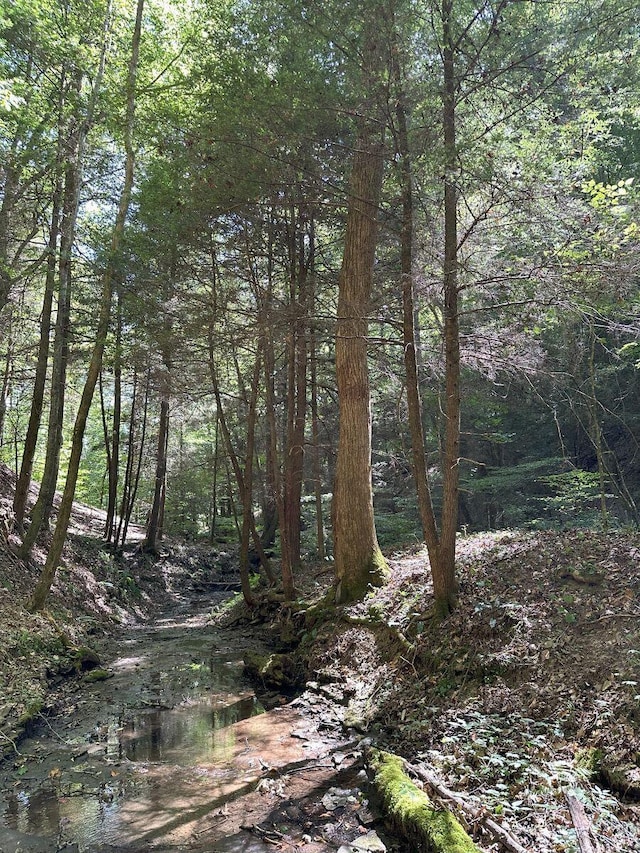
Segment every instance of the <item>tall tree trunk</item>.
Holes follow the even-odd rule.
[[[326,555],[325,545],[324,524],[322,501],[322,472],[320,454],[318,391],[317,362],[317,345],[314,324],[312,320],[310,327],[309,345],[310,351],[311,416],[311,423],[313,454],[313,473],[315,504],[316,528],[316,549],[318,559],[324,560]],[[311,289],[310,296],[310,314],[312,318],[315,313],[315,271],[312,270],[310,282]],[[311,239],[315,243],[313,229]]]
[[[304,462],[304,442],[307,402],[308,321],[307,308],[308,270],[313,260],[312,256],[305,257],[305,240],[296,211],[292,207],[290,222],[290,310],[292,317],[289,331],[288,350],[287,415],[286,451],[284,455],[283,514],[281,525],[281,537],[287,538],[287,551],[291,564],[291,572],[294,577],[300,569],[301,559],[301,504]],[[293,596],[293,588],[289,592]]]
[[[96,337],[74,427],[67,475],[56,526],[46,561],[29,605],[29,610],[36,611],[43,608],[53,581],[66,539],[79,470],[86,424],[101,366],[110,321],[112,294],[119,253],[132,192],[135,160],[132,137],[135,112],[135,92],[144,0],[138,0],[127,83],[127,101],[124,133],[125,151],[125,176],[111,242],[109,259],[102,277],[102,292]]]
[[[422,419],[422,404],[419,388],[418,371],[413,274],[413,180],[404,89],[399,58],[399,50],[394,50],[392,60],[392,74],[396,90],[395,95],[397,131],[397,152],[400,158],[400,173],[402,202],[401,263],[403,310],[403,342],[407,397],[408,418],[411,438],[412,462],[423,534],[427,547],[434,583],[441,564],[440,540],[429,486]]]
[[[31,523],[24,537],[19,553],[23,559],[28,555],[42,529],[48,525],[57,484],[63,435],[67,367],[69,351],[71,295],[71,268],[72,252],[75,238],[82,170],[83,127],[77,120],[68,138],[64,193],[61,218],[57,308],[54,339],[48,428],[44,469],[37,500],[31,513]],[[74,82],[74,87],[79,90],[82,80],[78,75]]]
[[[456,144],[456,79],[453,36],[451,32],[453,0],[444,0],[442,8],[443,18],[443,69],[444,73],[443,116],[445,165],[444,194],[444,273],[443,277],[444,303],[445,395],[443,408],[445,427],[443,461],[443,503],[439,560],[432,567],[436,610],[442,617],[454,609],[457,589],[455,575],[455,557],[459,494],[460,396],[460,348],[458,298],[458,252],[457,213],[458,199],[457,179],[458,171]]]
[[[378,207],[383,173],[383,141],[379,125],[368,116],[361,120],[350,180],[344,255],[340,277],[336,339],[336,369],[339,403],[339,432],[333,510],[335,566],[337,583],[336,598],[338,604],[362,598],[370,585],[381,586],[388,578],[389,570],[378,544],[374,521],[371,470],[371,411],[367,355],[368,315],[375,257]],[[376,46],[372,43],[367,46],[367,52],[375,52]]]
[[[256,528],[252,505],[253,461],[255,442],[255,435],[257,404],[261,366],[261,355],[259,350],[255,359],[254,370],[251,388],[247,421],[247,440],[245,464],[243,476],[242,508],[242,527],[240,547],[240,577],[243,596],[248,607],[252,607],[256,604],[250,585],[249,546],[251,530]]]
[[[99,63],[84,118],[73,115],[66,139],[66,149],[62,151],[61,159],[66,162],[60,229],[60,244],[58,278],[58,299],[54,340],[49,417],[45,466],[38,498],[31,514],[31,523],[18,553],[23,559],[28,555],[43,525],[48,525],[58,477],[63,426],[67,361],[69,353],[71,292],[71,260],[76,231],[82,176],[85,143],[93,122],[98,97],[101,90],[108,46],[108,36],[111,24],[111,0],[107,1],[103,27],[103,39]],[[71,83],[73,97],[79,97],[83,82],[83,72],[78,70]]]
[[[136,409],[138,397],[138,373],[136,368],[134,368],[133,378],[132,399],[129,420],[129,426],[126,449],[126,458],[124,476],[118,521],[114,538],[114,545],[117,549],[119,545],[128,498],[131,491],[134,460],[135,437],[136,431],[135,427]]]
[[[112,422],[111,447],[108,456],[108,494],[107,515],[105,527],[105,539],[108,544],[114,538],[119,474],[120,438],[122,410],[122,302],[121,293],[118,288],[117,300],[116,335],[114,357],[114,405]]]
[[[280,467],[278,463],[278,432],[276,420],[276,410],[274,381],[275,365],[273,341],[271,337],[267,313],[262,333],[263,341],[265,374],[266,414],[268,425],[268,436],[271,446],[271,455],[275,462],[273,469],[273,485],[278,517],[280,521],[280,542],[282,579],[285,596],[288,600],[293,599],[295,592],[293,565],[290,550],[290,538],[282,532],[284,526],[282,521],[285,517],[284,497]]]
[[[246,488],[244,480],[244,475],[241,469],[228,426],[224,409],[214,361],[213,330],[210,330],[209,341],[209,367],[216,403],[218,419],[227,451],[227,455],[232,467],[236,482],[238,494],[243,497]],[[249,521],[253,544],[269,582],[273,584],[275,580],[269,560],[266,554],[259,534],[256,528],[254,514],[250,513]],[[233,493],[230,489],[230,498]]]
[[[121,516],[117,540],[124,546],[127,537],[128,529],[135,504],[140,481],[146,438],[148,415],[148,409],[150,385],[150,377],[148,371],[145,387],[141,433],[137,457],[137,461],[135,474],[131,474],[129,486],[125,486],[123,492]],[[134,418],[135,412],[134,402],[132,405],[132,419]],[[133,470],[133,442],[131,453]]]
[[[59,175],[57,173],[52,205],[51,220],[47,251],[47,267],[45,279],[45,289],[40,324],[40,334],[35,378],[28,425],[23,450],[21,465],[14,496],[13,508],[16,526],[22,532],[28,494],[32,476],[33,466],[42,416],[50,343],[51,322],[57,263],[57,250],[62,189]]]
[[[216,412],[214,436],[213,469],[212,474],[211,510],[211,515],[209,527],[209,541],[212,545],[215,541],[218,507],[218,480],[219,458],[219,419]]]
[[[161,524],[161,518],[163,499],[163,492],[167,467],[167,443],[169,431],[169,401],[167,396],[163,394],[160,405],[160,412],[156,450],[156,458],[153,499],[149,519],[147,524],[144,550],[152,554],[157,553],[157,546]]]
[[[10,309],[8,323],[7,349],[4,369],[0,386],[0,448],[4,443],[4,423],[6,415],[7,404],[7,400],[11,383],[11,378],[13,370],[13,350],[14,346],[13,329],[13,311]]]

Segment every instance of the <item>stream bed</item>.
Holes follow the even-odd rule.
[[[243,676],[242,650],[254,642],[251,636],[212,627],[203,602],[195,615],[191,601],[147,625],[124,629],[99,650],[111,678],[93,683],[76,679],[63,685],[53,713],[41,719],[0,768],[0,853],[105,853],[109,851],[271,851],[275,849],[308,852],[382,850],[376,817],[368,806],[358,740],[346,738],[338,717],[320,698],[309,694],[266,711]],[[387,838],[387,849],[402,849]]]

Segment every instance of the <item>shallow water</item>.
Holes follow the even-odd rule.
[[[76,844],[81,853],[117,848],[144,849],[158,845],[182,845],[213,825],[226,804],[254,787],[267,768],[297,761],[306,755],[300,743],[289,736],[297,715],[289,708],[266,713],[243,678],[237,650],[220,650],[220,639],[197,624],[182,626],[175,621],[161,623],[158,629],[123,638],[120,656],[109,663],[114,676],[110,681],[81,687],[84,695],[68,718],[53,717],[22,743],[12,769],[2,775],[4,793],[0,799],[0,852],[55,850],[64,843]]]

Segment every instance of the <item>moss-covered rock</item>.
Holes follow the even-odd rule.
[[[277,654],[265,655],[255,652],[247,651],[244,658],[245,672],[252,680],[257,681],[266,688],[280,691],[299,687],[304,682],[304,671],[300,660],[292,654]]]
[[[100,666],[101,661],[97,653],[92,649],[84,646],[80,646],[71,650],[71,656],[75,670],[78,672],[86,672]]]
[[[84,675],[84,681],[87,683],[94,683],[107,680],[113,677],[113,673],[109,671],[99,667],[98,667],[91,670]]]
[[[434,805],[425,792],[418,787],[404,772],[402,759],[397,756],[377,750],[371,750],[369,757],[370,766],[374,772],[374,785],[381,798],[390,821],[415,845],[414,849],[434,853],[481,853],[478,848],[453,814]]]

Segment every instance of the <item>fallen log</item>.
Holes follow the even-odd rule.
[[[429,770],[423,766],[410,764],[405,762],[407,769],[431,788],[433,792],[443,800],[453,803],[470,823],[474,825],[482,825],[489,833],[495,841],[499,843],[511,853],[530,853],[518,841],[499,824],[490,817],[488,813],[480,811],[470,804],[459,794],[450,790]]]
[[[387,819],[412,842],[413,849],[433,851],[431,853],[482,853],[452,812],[433,803],[428,796],[416,783],[411,780],[405,771],[403,759],[398,756],[371,748],[367,755],[368,764],[373,772],[373,784],[383,802]]]
[[[565,792],[565,798],[567,802],[570,814],[576,833],[580,853],[595,853],[590,836],[590,824],[584,809],[583,805],[577,797],[572,792]]]

